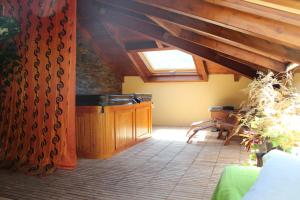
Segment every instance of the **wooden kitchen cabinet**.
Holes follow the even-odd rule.
[[[135,124],[135,113],[133,108],[129,107],[125,108],[127,109],[123,109],[115,111],[115,123],[114,121],[116,140],[116,150],[120,150],[129,146],[134,142],[135,142],[135,133],[134,131],[135,127],[134,122]]]
[[[137,105],[135,111],[135,120],[136,126],[135,124],[136,130],[136,140],[141,140],[141,139],[149,137],[152,131],[152,111],[151,106]]]
[[[92,158],[109,158],[114,154],[131,146],[142,140],[151,136],[152,128],[152,113],[151,102],[143,102],[139,104],[106,106],[105,107],[97,106],[77,106],[76,111],[76,125],[77,147],[77,152],[79,157]]]

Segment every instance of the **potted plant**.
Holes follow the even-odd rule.
[[[258,77],[248,85],[248,97],[246,101],[242,103],[241,108],[237,116],[239,121],[239,125],[236,130],[236,133],[240,131],[243,127],[243,134],[241,134],[244,138],[242,143],[246,146],[248,150],[252,149],[257,155],[262,155],[273,148],[279,148],[285,151],[289,151],[296,145],[299,140],[300,132],[300,96],[293,84],[293,78],[292,73],[287,72],[276,75],[270,71],[267,75],[259,71]]]

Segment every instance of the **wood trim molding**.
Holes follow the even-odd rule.
[[[153,76],[149,77],[148,82],[202,82],[204,81],[202,77],[198,75],[188,75],[190,76],[182,75],[173,75],[171,76]]]

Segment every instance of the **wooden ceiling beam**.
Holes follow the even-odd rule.
[[[107,30],[111,32],[114,36],[115,40],[126,53],[127,55],[130,59],[133,64],[133,66],[138,75],[141,77],[144,82],[148,82],[149,78],[151,75],[151,73],[145,65],[143,61],[137,52],[127,52],[125,48],[125,44],[122,41],[115,27],[108,23],[103,22],[103,23]]]
[[[159,26],[153,24],[149,24],[133,17],[128,15],[123,14],[119,11],[115,11],[111,9],[102,7],[100,14],[100,18],[109,22],[120,25],[132,31],[138,32],[143,34],[151,38],[155,39],[193,54],[198,55],[204,58],[212,61],[222,65],[240,74],[249,78],[252,78],[256,76],[256,70],[255,70],[247,65],[225,57],[219,54],[215,51],[211,49],[180,38],[171,35]]]
[[[142,69],[142,67],[144,64],[144,63],[140,57],[137,53],[127,53],[131,60],[134,64],[136,70],[144,82],[148,82],[149,80],[150,75],[151,77],[151,73],[145,70],[147,69],[145,65]]]
[[[284,63],[286,59],[276,56],[267,52],[258,50],[248,46],[235,42],[218,37],[202,32],[201,33],[197,32],[197,33],[192,30],[194,29],[190,29],[179,24],[176,24],[156,17],[148,16],[150,19],[173,35],[177,35],[177,36],[181,35],[181,37],[185,37],[185,34],[183,34],[183,30],[185,33],[189,32],[194,35],[198,35],[197,36],[196,38],[203,37],[218,43],[227,45],[227,46],[223,48],[230,47],[237,48],[238,52],[244,51],[245,53],[248,52],[257,56],[258,57],[262,56],[263,57],[275,61],[274,66],[278,66],[277,65],[278,62],[280,67],[281,66],[283,62]],[[262,66],[269,66],[269,64],[265,65]],[[194,40],[188,39],[192,41]],[[258,64],[261,65],[263,64]]]
[[[141,49],[153,49],[158,48],[157,43],[155,41],[151,40],[145,40],[143,41],[130,41],[125,43],[124,45],[126,50],[129,51],[135,51]]]
[[[146,41],[128,41],[124,43],[125,50],[128,52],[138,52],[153,51],[170,50],[175,48],[167,47],[163,47],[159,42],[152,40],[148,40]]]
[[[258,37],[258,34],[253,35],[248,31],[243,31],[233,27],[223,26],[219,23],[212,23],[211,21],[205,20],[201,18],[196,18],[189,16],[185,14],[181,11],[175,12],[174,9],[169,9],[165,7],[158,7],[160,1],[154,1],[158,4],[154,6],[130,0],[112,0],[108,1],[104,0],[96,0],[97,2],[101,2],[119,8],[130,10],[134,12],[148,15],[153,16],[173,22],[194,30],[194,31],[205,32],[216,36],[222,38],[246,45],[247,46],[252,47],[261,51],[268,52],[288,61],[291,61],[300,63],[300,49],[280,44],[279,42],[274,39],[270,41],[263,38]],[[184,1],[179,1],[176,3],[172,0],[170,7],[175,6],[180,7]],[[292,45],[296,43],[294,39],[294,43],[289,44]],[[300,40],[299,37],[295,39]],[[142,2],[148,2],[147,0]],[[297,34],[300,32],[298,30]]]
[[[166,30],[170,33],[174,35],[174,36],[178,36],[180,33],[182,28],[176,25],[165,20],[163,20],[159,18],[151,16],[147,16],[157,24]]]
[[[240,75],[236,74],[234,74],[234,81],[237,82],[240,80]]]
[[[253,0],[245,0],[248,2],[260,5],[265,7],[272,8],[277,10],[281,10],[289,13],[293,13],[299,15],[300,15],[300,3],[299,1],[291,0],[265,0],[261,1]]]
[[[156,40],[156,45],[157,43],[158,48],[165,48],[165,47],[161,42],[157,41]]]
[[[196,69],[199,75],[202,76],[203,80],[204,81],[208,81],[208,72],[207,65],[206,61],[202,60],[199,56],[193,56],[194,61],[196,66]]]
[[[278,13],[278,9],[274,9],[259,5],[264,1],[251,0],[254,2],[249,2],[250,0],[201,0],[203,1],[195,0],[187,0],[183,1],[179,0],[135,0],[139,2],[157,7],[188,16],[192,16],[195,18],[204,19],[216,24],[233,29],[237,28],[246,33],[275,42],[282,44],[284,44],[289,47],[294,47],[299,49],[300,45],[295,43],[294,41],[299,41],[298,34],[300,30],[299,21],[289,24],[287,23],[288,19]],[[243,5],[247,4],[247,6],[241,7],[234,9],[225,6],[229,4],[238,5]],[[252,6],[256,7],[256,12],[247,13],[248,8]],[[263,13],[259,18],[257,12],[263,9]],[[300,20],[300,16],[296,14],[293,15],[299,20]],[[274,14],[276,12],[278,16],[274,18]],[[269,17],[273,15],[273,19]],[[294,3],[295,7],[296,3]]]
[[[223,42],[212,39],[206,36],[201,35],[191,31],[183,29],[178,26],[177,25],[164,20],[160,20],[156,18],[150,18],[153,20],[169,32],[179,37],[207,47],[215,50],[221,53],[224,53],[242,60],[270,69],[277,72],[281,72],[286,70],[286,67],[284,63],[272,59],[262,55],[245,50]]]
[[[228,55],[245,61],[274,71],[279,72],[285,71],[285,64],[281,62],[268,57],[263,55],[239,48],[229,44],[215,40],[187,30],[182,30],[180,34],[178,36],[185,39],[208,47],[214,49],[219,52],[221,53],[228,54]]]
[[[169,32],[173,33],[174,36],[175,32],[179,37],[212,49],[216,50],[218,54],[231,59],[245,64],[261,71],[265,71],[266,69],[270,69],[276,72],[281,72],[286,70],[286,65],[280,62],[255,53],[244,50],[209,38],[183,29],[179,29],[177,25],[164,21],[160,20],[156,20],[156,22],[159,22],[159,25],[164,27]]]
[[[263,6],[258,4],[263,4],[263,1],[251,0],[243,0],[245,1],[237,0],[205,0],[208,2],[212,3],[212,4],[237,10],[250,14],[260,17],[267,18],[273,20],[279,21],[283,23],[287,23],[293,25],[300,26],[300,15],[286,10],[280,9],[270,6]],[[293,0],[289,1],[285,0],[281,0],[281,3],[285,3],[289,2],[294,9],[295,6],[299,7],[299,1],[295,1]],[[296,8],[297,12],[299,12],[299,8]],[[278,5],[278,2],[275,3]]]

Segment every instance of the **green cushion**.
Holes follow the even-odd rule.
[[[245,194],[251,187],[254,183],[260,171],[260,168],[256,167],[248,166],[240,166],[234,165],[232,166],[225,167],[225,168],[217,186],[212,197],[212,200],[241,200]]]

